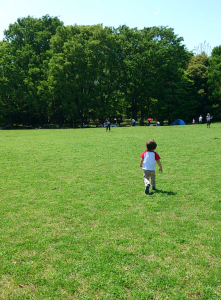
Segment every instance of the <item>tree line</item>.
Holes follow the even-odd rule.
[[[31,17],[20,18],[4,32],[4,39],[0,43],[0,124],[6,124],[41,125],[51,123],[60,125],[67,124],[74,127],[92,120],[103,123],[107,118],[116,118],[120,120],[127,118],[139,119],[141,124],[146,118],[151,117],[160,121],[168,120],[169,125],[175,119],[180,118],[188,122],[200,115],[205,115],[209,111],[217,121],[221,119],[221,91],[220,87],[221,75],[221,46],[214,48],[210,57],[204,53],[194,56],[192,52],[188,51],[183,43],[183,38],[175,34],[173,28],[163,27],[151,27],[140,30],[121,25],[117,28],[105,27],[101,25],[87,26],[64,26],[63,22],[57,18],[46,15],[39,19]]]

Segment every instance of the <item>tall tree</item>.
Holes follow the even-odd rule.
[[[11,51],[11,45],[1,41],[0,46],[0,98],[1,122],[9,123],[12,128],[14,123],[20,122],[20,118],[19,118],[21,110],[23,106],[23,91],[24,93],[23,84],[23,70],[19,68],[18,64],[16,62],[16,57]]]
[[[190,54],[182,43],[183,39],[175,34],[172,28],[162,27],[145,28],[147,37],[153,41],[151,49],[153,53],[152,58],[154,60],[151,85],[151,97],[155,99],[153,105],[152,116],[162,121],[167,120],[171,122],[174,118],[181,117],[181,107],[184,107],[183,102],[189,103],[190,107],[192,104],[189,95],[192,83],[187,77],[184,71],[186,65],[190,58]],[[188,95],[184,90],[184,86],[188,91]],[[182,114],[182,116],[186,114],[185,109]]]
[[[209,92],[210,96],[209,99],[209,103],[211,107],[211,113],[214,117],[217,120],[221,120],[221,46],[220,46],[213,48],[211,56],[209,59],[209,65],[210,63],[208,70],[209,71],[208,78]]]
[[[22,105],[20,106],[21,114],[20,116],[23,123],[36,122],[41,122],[45,117],[45,110],[48,104],[44,103],[45,99],[41,97],[42,94],[40,90],[42,89],[42,83],[46,82],[47,75],[45,74],[46,69],[44,65],[45,61],[47,61],[47,52],[50,48],[50,39],[56,32],[57,26],[63,26],[63,23],[56,17],[54,18],[47,15],[39,19],[30,17],[24,18],[19,18],[16,23],[9,25],[9,29],[4,32],[5,36],[5,40],[9,48],[8,54],[11,59],[11,66],[15,66],[18,74],[14,79],[17,86],[19,85],[19,91],[22,92],[19,99],[22,99]]]
[[[201,115],[206,115],[209,109],[210,105],[209,106],[208,91],[208,72],[209,60],[206,54],[199,54],[199,55],[193,56],[190,61],[187,68],[187,72],[190,74],[190,78],[194,81],[194,88],[193,93],[198,103],[197,104],[196,113],[198,116]]]
[[[80,119],[83,124],[85,118],[89,117],[92,110],[95,94],[95,83],[97,79],[97,65],[95,56],[96,56],[99,41],[94,41],[93,36],[96,26],[68,26],[66,29],[58,30],[57,34],[52,40],[52,47],[53,55],[49,65],[49,84],[54,91],[53,96],[55,106],[59,104],[60,110],[59,114],[64,114],[63,109],[68,106],[72,108],[67,112],[71,112],[73,119]],[[62,46],[62,39],[64,30],[65,31],[66,41],[64,38]],[[68,119],[70,120],[71,116],[69,114]],[[59,49],[57,49],[57,44],[59,44]]]

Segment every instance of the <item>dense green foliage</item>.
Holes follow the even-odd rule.
[[[0,44],[0,124],[8,123],[12,124],[39,125],[47,123],[76,125],[91,120],[98,120],[102,122],[107,118],[115,117],[119,119],[132,117],[141,121],[150,116],[161,121],[168,120],[169,123],[176,118],[182,118],[187,122],[209,111],[213,113],[220,105],[220,98],[217,86],[221,76],[216,72],[217,62],[220,58],[219,51],[213,51],[211,60],[205,55],[199,55],[195,57],[183,46],[183,39],[177,36],[171,28],[163,27],[145,28],[141,30],[124,26],[118,28],[104,27],[100,25],[88,26],[65,26],[58,18],[46,15],[39,19],[29,17],[19,19],[5,31],[5,38]],[[220,111],[215,117],[220,118]]]
[[[221,114],[221,100],[220,102],[221,96],[221,46],[214,48],[210,59],[209,74],[209,78],[208,82],[210,91],[210,106],[211,104],[215,108],[214,112],[218,119]]]

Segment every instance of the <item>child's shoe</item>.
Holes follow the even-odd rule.
[[[145,188],[145,193],[148,194],[149,194],[149,186],[148,184]]]

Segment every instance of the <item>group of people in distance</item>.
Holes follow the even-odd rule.
[[[212,117],[211,118],[210,113],[207,113],[206,117],[207,127],[208,128],[210,128],[211,121]],[[199,124],[202,124],[203,122],[203,118],[201,114],[199,117]],[[192,124],[195,124],[195,119],[193,119]]]
[[[136,126],[136,122],[135,119],[131,119],[131,126]],[[156,126],[160,126],[160,122],[158,121],[156,121]],[[152,126],[154,125],[150,123],[150,120],[147,121],[149,122],[148,126]],[[152,118],[152,120],[153,120],[153,119]]]

